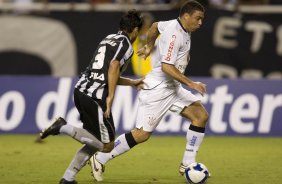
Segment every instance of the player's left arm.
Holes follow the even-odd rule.
[[[132,79],[124,77],[120,77],[118,81],[118,85],[122,85],[135,87],[138,90],[143,89],[143,79],[145,78],[136,79]]]
[[[104,114],[106,118],[108,118],[110,117],[111,109],[113,101],[116,88],[118,81],[120,77],[120,62],[118,60],[114,60],[112,61],[111,61],[108,72],[108,95],[106,99],[106,103],[107,107],[105,112]]]
[[[147,33],[147,38],[146,43],[142,48],[137,51],[137,54],[138,56],[143,58],[146,59],[150,54],[154,48],[154,46],[155,42],[158,37],[160,33],[158,29],[158,22],[156,22],[152,24]]]

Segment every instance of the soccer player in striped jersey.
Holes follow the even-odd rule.
[[[48,128],[40,134],[41,138],[43,139],[50,135],[66,134],[85,145],[77,152],[59,183],[62,184],[75,184],[78,183],[74,180],[76,175],[89,159],[96,151],[109,152],[114,148],[115,130],[111,109],[114,98],[116,86],[119,85],[127,85],[135,87],[138,89],[142,88],[143,83],[142,79],[132,79],[121,77],[122,72],[125,70],[133,54],[132,44],[135,40],[142,25],[142,19],[139,12],[135,10],[130,10],[121,17],[118,33],[109,35],[100,42],[87,69],[82,73],[78,82],[76,83],[74,93],[74,99],[75,105],[80,114],[80,118],[83,124],[83,128],[79,128],[69,125],[61,116]]]
[[[109,153],[104,153],[98,152],[89,160],[95,164],[97,169],[93,170],[95,179],[99,181],[103,180],[102,174],[104,165],[110,160],[128,151],[138,144],[148,140],[164,115],[169,110],[176,113],[183,117],[188,119],[191,123],[187,132],[186,139],[186,147],[182,161],[179,168],[180,174],[183,174],[185,170],[188,166],[196,161],[196,155],[204,137],[205,128],[208,118],[208,114],[203,105],[201,104],[200,99],[182,86],[183,85],[202,94],[206,93],[206,85],[200,82],[194,82],[183,74],[190,59],[191,33],[197,30],[202,24],[204,16],[204,7],[196,1],[187,1],[180,9],[179,17],[173,20],[156,22],[152,25],[148,32],[147,43],[144,48],[138,51],[139,55],[146,57],[152,52],[153,70],[144,78],[144,88],[139,94],[139,103],[136,124],[136,128],[130,132],[120,135],[115,142],[115,148]]]

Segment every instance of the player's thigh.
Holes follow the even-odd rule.
[[[83,124],[83,128],[93,135],[102,142],[105,143],[109,143],[113,141],[115,137],[115,131],[114,122],[111,114],[110,118],[105,118],[103,114],[103,111],[100,105],[90,97],[78,91],[75,91],[75,104],[79,112],[80,116],[80,120],[81,120]]]
[[[179,87],[176,91],[176,93],[173,100],[173,104],[171,106],[169,110],[175,113],[182,115],[183,114],[181,114],[184,109],[194,103],[201,100],[198,97],[191,93],[191,91],[187,90],[182,87]]]
[[[173,112],[175,112],[188,119],[191,120],[192,123],[197,125],[198,126],[204,126],[206,122],[208,114],[204,107],[201,103],[199,98],[192,93],[190,92],[192,91],[187,90],[182,87],[180,87],[177,91],[175,98],[175,101],[169,110]]]
[[[173,102],[173,97],[174,93],[172,90],[162,89],[156,89],[152,90],[145,90],[140,93],[139,98],[139,103],[137,113],[136,124],[136,128],[139,129],[143,128],[144,131],[149,132],[153,132],[158,125],[160,121],[164,115],[168,110]]]

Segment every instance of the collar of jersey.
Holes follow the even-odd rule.
[[[123,31],[118,31],[118,34],[123,35],[127,37],[129,40],[129,37],[127,33]]]
[[[177,18],[177,20],[180,25],[185,32],[188,33],[185,29],[181,22],[179,18]]]

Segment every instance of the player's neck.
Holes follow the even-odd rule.
[[[177,18],[177,19],[179,23],[183,29],[184,31],[189,32],[188,30],[185,26],[185,24],[184,20],[180,17]]]

